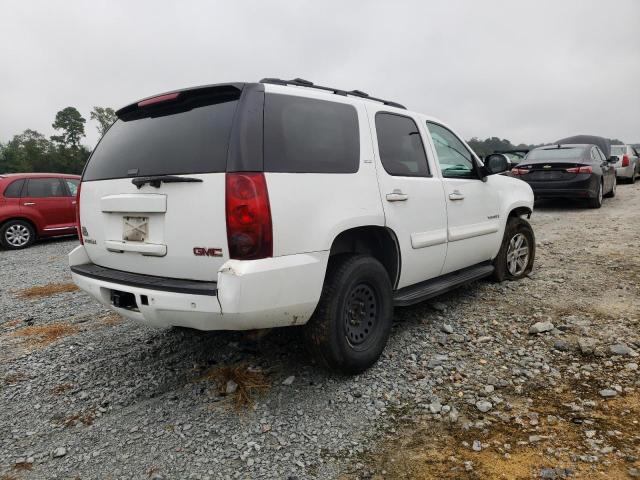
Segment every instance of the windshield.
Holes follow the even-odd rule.
[[[532,150],[527,156],[527,160],[551,160],[574,159],[580,158],[584,151],[584,147],[580,148],[570,147],[563,147],[559,148],[556,147],[552,148],[545,148]]]
[[[624,155],[626,152],[626,146],[622,145],[612,145],[611,147],[611,151],[612,155]]]

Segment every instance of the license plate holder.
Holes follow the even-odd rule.
[[[148,231],[149,217],[139,216],[123,216],[123,241],[142,242],[146,241],[148,237]]]

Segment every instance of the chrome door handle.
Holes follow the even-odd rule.
[[[33,202],[27,202],[22,205],[27,206],[31,206],[36,204]]]
[[[459,191],[458,190],[454,190],[453,192],[449,194],[449,199],[452,201],[457,201],[462,200],[465,198],[463,194]]]
[[[391,193],[386,194],[386,200],[390,202],[406,201],[408,199],[408,195],[403,193],[400,189],[396,189]]]
[[[76,205],[78,203],[75,201],[76,200],[72,201],[72,205]]]

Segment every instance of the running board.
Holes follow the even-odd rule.
[[[446,275],[397,290],[394,294],[393,300],[395,306],[406,306],[415,304],[434,297],[468,283],[488,276],[492,274],[494,270],[494,266],[490,263],[483,263],[458,271]]]

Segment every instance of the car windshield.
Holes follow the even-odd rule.
[[[540,160],[563,159],[575,159],[581,157],[584,151],[584,147],[579,148],[575,147],[561,147],[559,148],[555,147],[551,148],[536,149],[530,152],[527,156],[527,160]]]
[[[626,153],[626,147],[623,145],[612,145],[611,147],[611,151],[612,155],[622,155]]]

